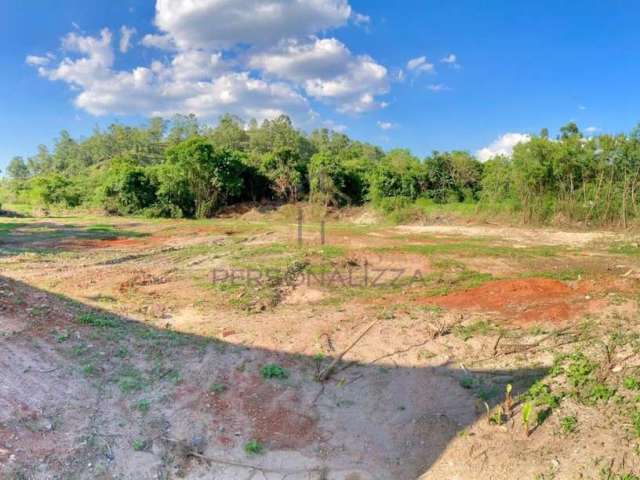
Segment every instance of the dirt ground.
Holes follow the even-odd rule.
[[[102,217],[0,218],[0,478],[17,479],[481,479],[592,479],[635,480],[640,473],[640,336],[638,310],[640,251],[634,235],[609,232],[570,232],[485,225],[393,226],[342,219],[327,223],[323,245],[318,222],[305,223],[300,241],[296,224],[275,211],[203,221]],[[338,359],[324,381],[320,377]]]

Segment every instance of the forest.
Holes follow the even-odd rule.
[[[388,150],[352,139],[345,134],[321,128],[308,134],[296,128],[287,116],[246,124],[240,119],[227,114],[212,128],[193,115],[176,115],[173,119],[151,118],[146,125],[137,127],[114,124],[105,129],[96,128],[90,137],[75,139],[63,129],[51,150],[41,144],[33,157],[13,157],[0,184],[0,202],[43,208],[99,208],[112,215],[143,215],[148,217],[203,218],[214,216],[222,207],[241,202],[273,201],[282,203],[307,201],[329,207],[370,204],[384,213],[403,220],[432,205],[468,205],[468,210],[511,215],[524,223],[566,222],[627,227],[640,217],[640,125],[627,134],[584,136],[575,123],[567,123],[553,139],[545,128],[527,142],[516,145],[511,156],[496,156],[483,164],[467,151],[433,152],[423,160],[405,149]]]

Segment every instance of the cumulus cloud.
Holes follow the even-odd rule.
[[[585,128],[585,132],[592,135],[602,130],[598,127],[594,126],[588,126],[590,127]]]
[[[66,57],[56,66],[51,68],[40,66],[39,73],[52,80],[64,81],[80,91],[75,100],[75,105],[95,115],[114,114],[168,115],[189,112],[204,117],[214,117],[227,112],[250,118],[265,119],[287,112],[293,115],[305,115],[309,109],[307,100],[287,84],[280,82],[269,82],[251,77],[249,73],[226,71],[221,55],[198,51],[187,51],[179,53],[168,63],[155,61],[148,67],[137,67],[131,70],[113,70],[114,56],[111,44],[112,34],[108,29],[103,29],[99,37],[81,36],[71,32],[63,40],[63,47],[69,53],[78,54],[76,58]]]
[[[382,121],[378,121],[377,123],[378,127],[382,130],[389,130],[395,128],[396,125],[394,123],[390,122]]]
[[[357,113],[384,106],[375,99],[376,95],[386,93],[388,89],[387,69],[366,55],[354,56],[344,44],[334,38],[316,39],[309,42],[288,41],[271,50],[255,55],[248,62],[252,68],[260,69],[271,75],[301,84],[307,94],[319,100],[336,105],[339,111]]]
[[[425,55],[420,57],[414,58],[408,61],[406,66],[407,70],[418,73],[427,72],[425,73],[430,73],[434,71],[434,65],[428,62]]]
[[[484,162],[498,155],[510,156],[515,146],[520,143],[526,143],[532,138],[527,134],[510,132],[501,136],[489,145],[477,151],[476,156],[480,161]]]
[[[353,11],[346,0],[157,0],[154,23],[159,29],[143,36],[139,43],[145,47],[163,50],[161,58],[128,70],[115,68],[115,53],[126,53],[134,46],[133,37],[138,33],[135,28],[122,25],[114,50],[114,34],[106,28],[94,36],[74,31],[62,39],[62,60],[34,55],[27,56],[25,62],[37,68],[40,75],[50,80],[64,82],[76,93],[75,105],[93,114],[128,114],[149,115],[190,112],[205,116],[228,112],[261,119],[285,113],[299,119],[312,113],[311,100],[324,103],[343,113],[356,114],[388,105],[380,97],[389,91],[388,70],[368,55],[355,55],[339,40],[314,36],[347,23],[367,24],[370,18]],[[415,65],[417,71],[427,71],[430,64]]]
[[[180,48],[199,48],[218,49],[240,44],[267,46],[277,43],[282,39],[305,36],[343,25],[349,20],[352,10],[347,0],[315,0],[311,1],[293,0],[157,0],[155,22],[158,28],[170,35]]]
[[[138,32],[135,28],[124,25],[120,28],[120,34],[119,49],[121,53],[125,53],[129,50],[130,46],[131,38]]]
[[[164,50],[175,50],[176,48],[175,44],[171,36],[165,34],[161,35],[157,34],[146,34],[143,38],[141,42],[142,45],[151,48],[156,48]]]

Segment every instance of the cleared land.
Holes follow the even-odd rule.
[[[241,216],[203,221],[76,217],[0,219],[0,477],[9,478],[371,479],[456,478],[630,479],[639,472],[638,439],[640,432],[640,336],[638,312],[640,249],[629,236],[607,232],[571,232],[491,226],[397,226],[358,223],[358,218],[327,220],[325,245],[321,245],[319,223],[305,223],[300,246],[293,214],[251,211]],[[373,327],[348,351],[323,383],[316,377],[374,321]]]

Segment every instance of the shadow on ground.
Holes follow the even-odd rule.
[[[414,479],[431,468],[452,439],[483,415],[485,400],[490,407],[502,400],[505,384],[512,383],[516,395],[545,374],[545,370],[470,371],[449,365],[419,368],[353,363],[339,363],[336,374],[321,385],[314,376],[333,359],[288,354],[157,328],[0,276],[0,477],[5,478],[152,479],[162,478],[225,479]]]
[[[123,239],[132,239],[149,236],[147,234],[122,228],[127,226],[118,226],[97,224],[93,225],[85,225],[63,224],[45,221],[30,223],[22,223],[18,222],[0,223],[0,256],[16,255],[24,253],[46,253],[52,251],[69,251],[86,246],[86,242],[93,242]],[[138,224],[133,224],[129,226],[134,228]]]

